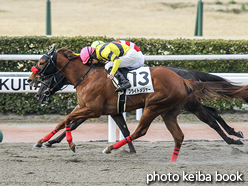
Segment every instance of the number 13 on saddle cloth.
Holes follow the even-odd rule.
[[[132,95],[144,93],[150,93],[154,92],[153,85],[151,77],[150,68],[148,67],[141,67],[141,68],[134,70],[128,72],[127,74],[127,78],[129,81],[131,85],[131,87],[127,89],[126,90],[126,95]],[[115,80],[117,82],[118,82],[116,78]]]

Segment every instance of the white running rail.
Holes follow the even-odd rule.
[[[0,93],[27,93],[32,92],[34,93],[38,91],[31,87],[30,87],[26,81],[31,74],[31,72],[0,72]],[[248,60],[248,54],[220,54],[218,55],[145,55],[145,61],[176,61],[181,60],[179,61],[194,60]],[[230,81],[239,85],[248,85],[248,73],[211,73],[220,76]],[[42,55],[35,54],[31,55],[21,54],[2,54],[0,57],[0,61],[3,60],[39,60]],[[116,125],[110,116],[108,122],[108,142],[116,142]],[[69,86],[63,90],[63,93],[67,93],[74,92],[73,86]],[[142,114],[142,109],[136,109],[136,119],[139,120]],[[119,139],[124,138],[120,131]],[[126,113],[124,113],[124,117],[126,117]]]

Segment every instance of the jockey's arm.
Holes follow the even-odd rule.
[[[115,55],[113,51],[109,50],[110,49],[106,47],[102,52],[101,50],[101,57],[102,57],[110,61],[113,61],[114,63],[113,67],[110,73],[112,73],[114,75],[118,69],[121,62],[121,59],[117,56]]]
[[[114,75],[118,69],[120,65],[121,59],[116,56],[117,57],[113,60],[110,61],[114,61],[114,63],[113,67],[111,71],[112,74]]]

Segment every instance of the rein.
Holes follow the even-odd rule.
[[[88,69],[85,74],[81,77],[74,87],[74,90],[76,88],[83,79],[88,73],[90,70],[94,65],[92,62],[90,66]]]
[[[39,76],[43,79],[48,78],[54,76],[59,73],[69,64],[70,60],[70,58],[67,63],[60,69],[54,73],[47,75],[45,76],[43,75]],[[47,64],[47,66],[48,66],[48,65]]]
[[[41,73],[40,78],[39,76],[41,82],[43,82],[44,79],[52,77],[56,80],[56,75],[59,73],[69,64],[70,60],[68,60],[68,62],[60,69],[54,73],[47,75],[42,75]],[[61,79],[57,82],[56,83],[54,87],[50,88],[49,89],[50,85],[46,86],[48,88],[47,95],[48,97],[50,93],[49,94],[50,90],[51,90],[55,89],[59,84],[60,83],[65,79],[63,78]],[[49,66],[48,64],[46,68]],[[53,65],[55,64],[53,63],[52,63]],[[51,82],[52,84],[52,81]]]
[[[58,86],[58,90],[62,90],[66,88],[68,85],[64,88],[63,89],[59,87],[60,83],[63,83],[61,82],[65,79],[64,75],[59,81],[57,81],[56,76],[56,75],[53,76],[53,80],[52,78],[51,81],[49,85],[44,85],[44,82],[43,85],[44,86],[48,89],[44,91],[44,93],[48,99],[51,94],[51,91],[55,90]],[[56,83],[54,87],[53,85],[53,81]]]

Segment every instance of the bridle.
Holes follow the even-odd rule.
[[[55,50],[55,45],[53,45],[53,47],[45,54],[44,54],[39,61],[41,60],[42,59],[44,59],[46,63],[44,68],[39,68],[38,63],[40,62],[38,62],[35,67],[34,65],[31,69],[32,72],[41,76],[38,79],[44,86],[48,88],[46,91],[46,94],[50,94],[50,92],[56,88],[64,79],[66,77],[61,78],[58,82],[56,79],[56,75],[59,73],[69,64],[70,60],[69,58],[68,61],[63,67],[58,70],[57,69],[56,65],[57,59],[57,53]],[[74,87],[75,89],[83,79],[94,65],[91,63],[90,67],[86,72],[79,80]],[[50,88],[51,87],[51,83],[48,85],[43,81],[48,78],[53,78],[55,83],[54,87]],[[52,82],[54,81],[50,81]]]
[[[41,69],[40,67],[39,69],[38,62],[35,67],[34,65],[31,69],[32,72],[41,76],[37,79],[48,89],[45,92],[45,93],[48,97],[54,89],[59,86],[59,84],[63,81],[65,77],[61,78],[58,82],[56,78],[56,77],[58,73],[59,73],[69,64],[70,60],[68,60],[68,61],[61,69],[57,70],[56,64],[57,58],[57,54],[54,50],[54,48],[53,47],[50,51],[43,55],[39,61],[42,59],[44,59],[46,63],[45,67]],[[46,80],[48,78],[53,78],[53,79],[49,85],[44,82],[45,78]],[[54,83],[55,81],[55,85],[53,87],[52,83]]]
[[[35,67],[34,65],[31,69],[31,71],[36,74],[40,75],[40,80],[43,80],[50,77],[54,76],[59,73],[69,64],[70,60],[69,58],[68,62],[60,69],[58,71],[56,66],[57,58],[57,54],[54,50],[50,55],[47,55],[47,53],[42,56],[40,60],[43,59],[46,61],[45,67],[41,69],[41,68],[38,67],[38,62]]]

